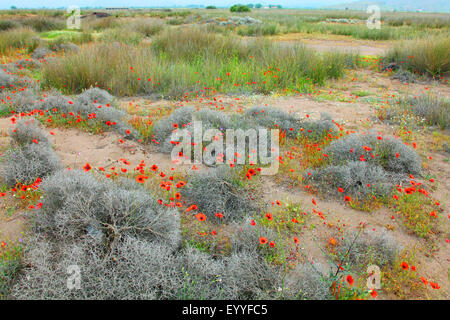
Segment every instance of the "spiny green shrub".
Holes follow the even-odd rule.
[[[199,172],[189,176],[187,186],[182,190],[182,195],[189,199],[189,204],[195,204],[200,212],[204,213],[209,219],[214,220],[216,213],[223,213],[223,219],[228,221],[233,220],[240,220],[247,214],[254,213],[256,209],[255,200],[251,200],[250,190],[247,190],[242,184],[237,176],[238,172],[236,169],[223,165],[216,168],[213,168],[205,172]]]
[[[251,10],[248,6],[239,4],[237,4],[230,7],[230,12],[250,12]]]
[[[421,159],[417,152],[412,147],[405,144],[398,138],[391,136],[386,136],[372,132],[368,132],[363,134],[351,134],[343,138],[333,141],[328,147],[324,149],[324,154],[327,154],[330,160],[330,164],[335,165],[342,165],[350,161],[362,161],[378,165],[389,172],[408,174],[420,174],[422,165]]]

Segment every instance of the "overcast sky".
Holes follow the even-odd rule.
[[[233,0],[161,0],[157,1],[153,0],[0,0],[0,9],[8,9],[12,6],[16,6],[18,8],[40,8],[45,7],[52,8],[67,7],[72,5],[76,5],[82,7],[103,7],[108,6],[115,7],[119,6],[126,7],[135,7],[184,6],[193,4],[208,5],[214,5],[221,7],[230,6],[237,3],[249,3],[274,4],[279,4],[285,7],[293,8],[296,7],[308,7],[310,8],[352,2],[352,0],[317,0],[313,1],[309,0],[275,0],[271,1]]]

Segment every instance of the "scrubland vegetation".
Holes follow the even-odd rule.
[[[450,291],[441,267],[449,240],[448,192],[449,114],[449,14],[405,13],[383,13],[381,30],[365,28],[365,12],[255,9],[241,14],[213,8],[202,10],[121,10],[106,18],[98,18],[85,11],[80,30],[66,30],[64,10],[12,10],[0,12],[0,245],[0,299],[298,299],[446,299]],[[213,153],[211,162],[189,164],[189,169],[176,166],[181,160],[194,159],[193,154],[171,152],[182,143],[172,137],[174,132],[193,136],[197,121],[203,130],[214,129],[216,136],[191,144],[204,151],[215,141],[228,136],[227,129],[246,130],[275,129],[279,143],[279,155],[269,141],[256,147],[243,137],[248,152],[266,151],[279,167],[274,175],[262,175],[262,159],[237,161],[243,154]],[[300,34],[300,39],[368,41],[390,46],[381,56],[363,56],[356,51],[316,50],[304,43],[284,41],[288,34]],[[381,287],[366,287],[369,265],[380,268]],[[81,272],[80,288],[67,288],[67,276],[74,266]],[[18,236],[9,229],[19,218],[25,221]],[[64,140],[79,136],[79,145]],[[235,140],[224,149],[235,147]]]

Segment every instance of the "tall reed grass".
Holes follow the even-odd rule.
[[[42,69],[42,83],[46,86],[52,86],[70,92],[79,92],[88,87],[97,85],[119,96],[156,93],[172,96],[179,96],[190,90],[200,90],[206,87],[225,92],[255,92],[266,93],[286,89],[304,92],[310,90],[314,84],[323,84],[327,79],[340,77],[346,67],[354,67],[357,62],[357,55],[336,53],[325,53],[321,54],[300,45],[288,46],[267,41],[257,40],[244,41],[237,38],[208,33],[202,28],[185,28],[172,32],[164,32],[156,37],[151,44],[142,44],[135,47],[117,43],[109,44],[95,44],[85,47],[79,52],[48,63]]]
[[[394,48],[387,52],[384,58],[384,62],[387,63],[394,62],[414,73],[419,74],[424,74],[435,77],[439,75],[448,77],[450,68],[450,38],[446,37],[430,37],[432,38],[406,41],[396,45]]]

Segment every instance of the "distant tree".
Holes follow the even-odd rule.
[[[238,4],[236,5],[232,5],[234,6],[230,7],[230,12],[249,12],[251,11],[249,7],[244,5]]]
[[[15,6],[11,6],[10,8],[11,10],[15,10],[18,8]]]
[[[281,5],[277,5],[278,10],[279,9],[282,9],[282,6]]]
[[[212,5],[210,5],[205,8],[207,9],[217,9],[217,7]]]
[[[254,8],[254,5],[250,3],[246,5],[248,6],[246,7],[253,8]]]
[[[262,8],[262,4],[258,4],[260,3],[256,4],[255,3],[255,8],[259,9]]]

